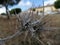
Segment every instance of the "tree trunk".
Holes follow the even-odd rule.
[[[10,19],[10,14],[8,9],[8,5],[5,6],[6,9],[7,19]]]

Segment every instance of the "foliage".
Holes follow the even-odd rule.
[[[10,5],[11,6],[15,4],[18,4],[20,0],[0,0],[0,4],[4,6],[6,5]]]
[[[35,11],[35,8],[31,9],[34,11]]]
[[[39,11],[42,13],[44,11]]]
[[[6,15],[6,13],[1,13],[1,15]]]
[[[10,12],[10,14],[17,14],[21,12],[21,9],[19,8],[14,8],[16,9],[12,9]]]
[[[60,8],[60,0],[56,0],[54,4],[54,6],[57,10],[58,9]]]
[[[10,14],[8,8],[8,6],[12,6],[17,4],[21,1],[19,0],[0,0],[0,5],[4,6],[6,9],[7,18],[9,19]]]

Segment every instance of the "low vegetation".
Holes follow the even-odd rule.
[[[11,19],[9,20],[6,18],[0,17],[0,38],[4,38],[5,37],[13,34],[17,31],[19,30],[16,30],[18,25],[19,25],[19,24],[16,17],[11,17]]]
[[[40,41],[41,40],[44,43],[44,45],[60,45],[60,30],[48,30],[48,29],[47,30],[40,30],[39,35],[38,36]],[[27,32],[26,31],[20,35],[21,35],[17,36],[11,39],[6,41],[6,45],[42,45],[39,41],[32,37],[31,36],[30,32],[28,34],[26,38],[26,39],[25,39],[25,33]],[[0,33],[0,37],[4,37],[5,36],[11,35],[14,33],[18,30],[15,30],[16,29],[16,25],[18,25],[18,22],[16,21],[16,17],[13,18],[11,17],[11,20],[3,19],[3,18],[0,18],[0,28],[1,30],[0,31],[2,32],[2,34]],[[60,27],[60,14],[57,14],[57,15],[47,15],[43,19],[41,24],[43,23],[46,22],[46,24],[45,25],[43,25],[44,27]],[[24,40],[25,39],[25,40]]]

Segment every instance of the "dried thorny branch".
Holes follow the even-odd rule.
[[[23,24],[23,25],[25,27],[25,30],[27,30],[25,34],[24,42],[26,39],[29,31],[31,33],[31,36],[37,40],[38,42],[40,42],[41,44],[44,45],[44,42],[40,40],[39,38],[38,39],[36,35],[38,32],[36,33],[37,29],[35,30],[33,25],[35,25],[36,26],[37,23],[39,23],[39,25],[41,20],[42,20],[42,17],[39,22],[36,22],[37,20],[36,21],[34,15],[32,14],[29,15],[27,12],[24,14],[23,12],[22,15],[20,14],[20,17],[21,17]],[[36,23],[34,24],[35,21]],[[35,27],[35,28],[37,28]],[[33,24],[32,24],[33,23]],[[36,33],[36,34],[35,34]]]
[[[21,33],[25,33],[24,40],[23,39],[24,45],[28,42],[25,41],[28,41],[29,45],[32,45],[33,41],[35,44],[35,41],[34,40],[36,40],[38,44],[45,45],[44,41],[41,40],[41,37],[39,37],[40,35],[40,30],[44,30],[45,27],[43,26],[48,23],[49,23],[52,17],[51,18],[47,17],[45,19],[45,16],[42,17],[40,16],[40,19],[38,19],[34,16],[38,16],[39,17],[38,15],[30,12],[31,13],[25,12],[23,12],[17,15],[16,16],[18,20],[19,24],[19,28],[17,29],[20,30],[13,35],[3,39],[5,40],[10,39],[18,35],[21,35]],[[44,38],[48,41],[45,43],[49,42],[45,36],[43,34]],[[31,39],[35,39],[33,40],[31,40]],[[46,29],[48,29],[47,27]],[[53,29],[52,27],[51,29]],[[48,45],[50,45],[49,43]],[[48,20],[48,18],[49,18],[49,19]],[[45,20],[45,21],[44,22],[44,20]],[[21,22],[21,23],[20,24],[20,22]],[[50,28],[49,27],[49,29],[50,29]],[[0,41],[1,41],[1,40],[0,39]]]
[[[20,17],[21,17],[23,24],[23,27],[25,27],[25,30],[27,30],[28,32],[30,32],[32,38],[32,37],[42,44],[41,45],[45,45],[44,41],[41,40],[41,39],[39,39],[39,35],[40,35],[40,30],[45,30],[45,28],[44,25],[49,24],[50,23],[51,19],[53,17],[49,18],[49,16],[44,16],[39,18],[41,18],[36,20],[36,17],[35,17],[36,15],[34,15],[34,13],[27,13],[27,12],[25,12],[20,14]],[[49,28],[51,31],[52,29],[57,29],[57,28],[51,28],[51,27],[47,27],[46,29],[48,30],[48,28]],[[51,43],[48,40],[45,36],[44,37],[47,41],[45,42],[49,45],[47,42]],[[26,33],[26,35],[25,35],[25,40],[27,37],[29,33]],[[32,42],[32,40],[30,41],[30,44]],[[25,16],[27,16],[25,17]],[[37,16],[38,16],[38,15]],[[51,28],[51,29],[50,28]],[[39,33],[39,34],[38,34]],[[41,38],[41,37],[40,37]],[[30,45],[31,45],[31,44]]]

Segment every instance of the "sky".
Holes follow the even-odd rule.
[[[22,10],[23,11],[24,11],[32,7],[36,7],[44,5],[43,4],[43,0],[21,0],[18,4],[11,7],[9,5],[9,10],[16,8],[21,8]],[[44,4],[45,6],[49,4],[49,5],[53,4],[56,0],[44,0]],[[3,8],[0,8],[0,14],[4,12],[5,14],[6,12],[6,11],[5,7],[1,7]]]

